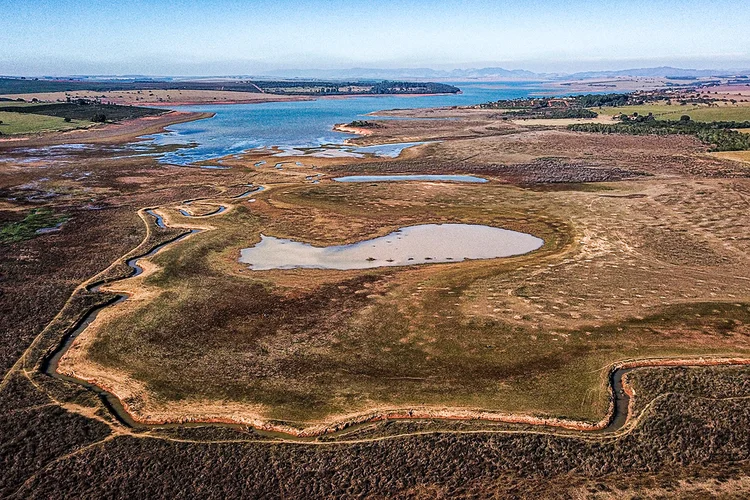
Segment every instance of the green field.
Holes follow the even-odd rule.
[[[612,107],[592,108],[592,110],[602,115],[615,116],[623,113],[630,115],[636,112],[641,115],[646,115],[651,112],[657,119],[672,120],[677,120],[683,115],[689,115],[693,120],[702,122],[723,121],[743,121],[750,120],[750,106],[738,106],[734,105],[730,106],[710,107],[703,105],[689,105],[683,106],[679,105],[653,104],[654,105],[645,104],[643,105]]]
[[[146,116],[153,116],[165,113],[163,109],[97,103],[93,102],[85,102],[84,104],[74,103],[35,103],[24,106],[13,106],[5,107],[0,104],[0,112],[5,111],[42,115],[61,118],[68,118],[74,120],[91,120],[98,115],[104,115],[107,121],[119,121],[140,118]]]
[[[23,107],[36,106],[44,103],[35,103],[23,101],[9,100],[0,100],[0,107],[4,108],[7,107]]]
[[[38,231],[47,228],[53,228],[66,221],[68,217],[64,215],[57,214],[49,208],[44,207],[37,209],[31,210],[23,220],[15,222],[8,222],[0,227],[0,243],[12,243],[27,240],[36,236]]]
[[[62,117],[49,116],[26,113],[20,113],[0,111],[0,132],[4,135],[12,135],[67,130],[90,126],[92,122],[84,120],[72,120],[66,123]]]

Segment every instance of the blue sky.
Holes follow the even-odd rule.
[[[0,74],[252,74],[274,69],[299,68],[394,67],[431,67],[438,68],[498,66],[545,71],[569,71],[663,65],[733,68],[750,67],[750,3],[745,0],[658,0],[644,1],[576,0],[484,1],[402,0],[293,1],[183,0],[0,0]]]

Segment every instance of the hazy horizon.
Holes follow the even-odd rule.
[[[229,78],[249,77],[270,78],[276,77],[289,78],[320,78],[308,75],[315,72],[326,73],[338,72],[343,74],[359,70],[386,71],[425,70],[429,71],[480,70],[496,68],[511,71],[527,71],[539,76],[546,75],[563,77],[583,73],[612,73],[629,70],[654,69],[665,67],[688,71],[712,71],[716,73],[739,72],[746,73],[750,72],[750,62],[721,65],[695,65],[664,62],[652,62],[646,61],[630,63],[624,62],[619,64],[615,61],[610,64],[592,64],[587,66],[584,62],[567,71],[558,71],[541,69],[535,70],[528,66],[512,66],[501,63],[488,63],[484,65],[459,65],[447,67],[421,65],[407,66],[366,66],[316,67],[269,67],[269,69],[252,72],[242,72],[232,71],[232,67],[227,67],[225,72],[200,71],[196,72],[165,72],[160,73],[91,71],[87,72],[9,72],[0,70],[0,77],[23,78],[136,78]],[[219,70],[225,66],[207,64],[205,69],[214,68]],[[394,72],[393,78],[399,76]],[[330,76],[335,79],[340,77]]]
[[[23,0],[12,2],[5,10],[13,13],[0,19],[0,74],[24,76],[89,74],[194,75],[261,74],[274,71],[319,69],[378,68],[390,69],[428,67],[438,69],[496,67],[551,73],[623,69],[664,65],[697,69],[744,69],[750,67],[750,16],[741,15],[743,7],[727,0],[664,0],[623,2],[578,0],[539,0],[522,3],[470,0],[458,6],[452,2],[415,0],[399,2],[388,0],[376,4],[307,0],[287,2],[220,0],[198,4],[181,0],[125,0],[115,3],[86,0]]]

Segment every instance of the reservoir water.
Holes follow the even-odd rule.
[[[470,259],[486,259],[525,254],[543,246],[543,240],[529,234],[489,226],[465,224],[425,224],[402,228],[385,236],[352,244],[326,247],[318,247],[302,242],[261,235],[261,241],[253,247],[242,249],[239,261],[248,264],[251,270],[310,268],[345,270],[459,261]]]
[[[278,146],[284,150],[325,147],[331,145],[340,150],[345,140],[355,136],[331,130],[336,123],[348,123],[357,119],[366,119],[367,114],[378,110],[472,105],[495,100],[525,97],[536,95],[551,95],[551,91],[537,82],[487,83],[472,83],[454,82],[462,90],[462,94],[419,96],[376,96],[252,104],[180,106],[171,109],[216,113],[213,118],[168,126],[167,133],[148,136],[158,145],[172,145],[185,146],[161,155],[161,162],[182,165],[241,153],[250,149]],[[393,156],[397,156],[404,146],[383,148],[350,148],[354,156],[365,153]]]

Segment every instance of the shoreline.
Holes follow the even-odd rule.
[[[303,96],[277,96],[280,98],[271,98],[265,99],[261,98],[255,99],[250,98],[246,99],[227,100],[217,101],[203,101],[197,100],[161,102],[139,102],[136,104],[127,104],[140,107],[148,107],[167,108],[171,106],[197,106],[220,105],[255,104],[261,104],[271,102],[299,102],[316,100],[318,98]]]
[[[340,123],[342,124],[335,124],[332,128],[333,131],[344,133],[357,135],[362,136],[368,136],[373,134],[372,130],[362,127],[353,127],[346,124]]]
[[[323,99],[347,99],[365,97],[397,97],[401,98],[458,95],[464,92],[450,93],[406,93],[380,94],[360,93],[325,95],[283,94],[236,92],[240,97],[231,96],[228,99],[226,95],[234,91],[224,91],[218,95],[207,92],[204,98],[197,97],[172,100],[136,100],[119,97],[111,97],[107,96],[101,101],[123,106],[167,108],[171,106],[191,106],[214,105],[247,104],[260,104],[268,102],[296,102],[313,101]],[[40,104],[48,103],[53,104],[59,102],[59,93],[51,92],[43,92],[32,94],[5,94],[0,97],[11,99],[20,97],[29,101],[33,98],[37,98]]]
[[[221,105],[248,104],[259,104],[275,102],[300,102],[322,100],[331,100],[346,99],[368,97],[374,98],[395,97],[401,98],[439,96],[456,95],[462,94],[462,92],[454,93],[411,94],[407,93],[403,94],[351,94],[329,95],[316,96],[298,95],[261,94],[274,97],[259,99],[245,99],[214,101],[182,101],[160,102],[139,102],[131,105],[142,107],[196,106]]]

